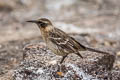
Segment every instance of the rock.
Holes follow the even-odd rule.
[[[115,56],[113,55],[104,55],[99,53],[84,51],[86,52],[81,52],[82,56],[83,54],[84,59],[79,58],[78,56],[74,54],[70,54],[65,60],[63,63],[64,64],[59,64],[61,57],[54,54],[49,50],[44,46],[46,45],[40,44],[32,44],[34,45],[29,45],[24,48],[24,59],[18,67],[14,72],[13,78],[16,80],[57,80],[93,80],[119,80],[120,76],[120,71],[115,71],[113,67],[114,59],[115,61]]]

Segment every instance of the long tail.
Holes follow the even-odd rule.
[[[86,47],[87,50],[90,51],[100,53],[105,54],[109,54],[109,53],[102,51],[90,48]]]

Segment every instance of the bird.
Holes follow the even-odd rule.
[[[83,45],[63,31],[55,27],[49,19],[45,18],[39,18],[41,19],[31,20],[26,21],[29,22],[37,24],[38,28],[39,27],[42,37],[46,44],[48,48],[49,49],[54,53],[57,55],[62,56],[62,58],[60,62],[60,64],[62,64],[64,60],[68,55],[73,53],[77,55],[81,58],[83,58],[83,57],[80,53],[80,51],[89,51],[105,54],[109,54],[109,53],[102,51],[87,47]]]

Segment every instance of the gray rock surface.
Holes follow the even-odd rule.
[[[84,57],[84,59],[79,58],[79,57],[74,54],[70,54],[65,60],[63,64],[59,64],[61,57],[54,54],[49,50],[47,49],[43,43],[38,43],[40,44],[35,44],[27,45],[24,49],[24,59],[16,70],[15,70],[13,78],[16,80],[57,80],[55,79],[60,80],[119,80],[120,76],[120,71],[115,70],[113,67],[114,62],[115,60],[115,56],[113,55],[104,55],[99,53],[91,52],[86,51],[81,53]]]

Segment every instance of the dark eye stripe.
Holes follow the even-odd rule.
[[[41,23],[41,27],[46,27],[48,25],[45,23]]]

